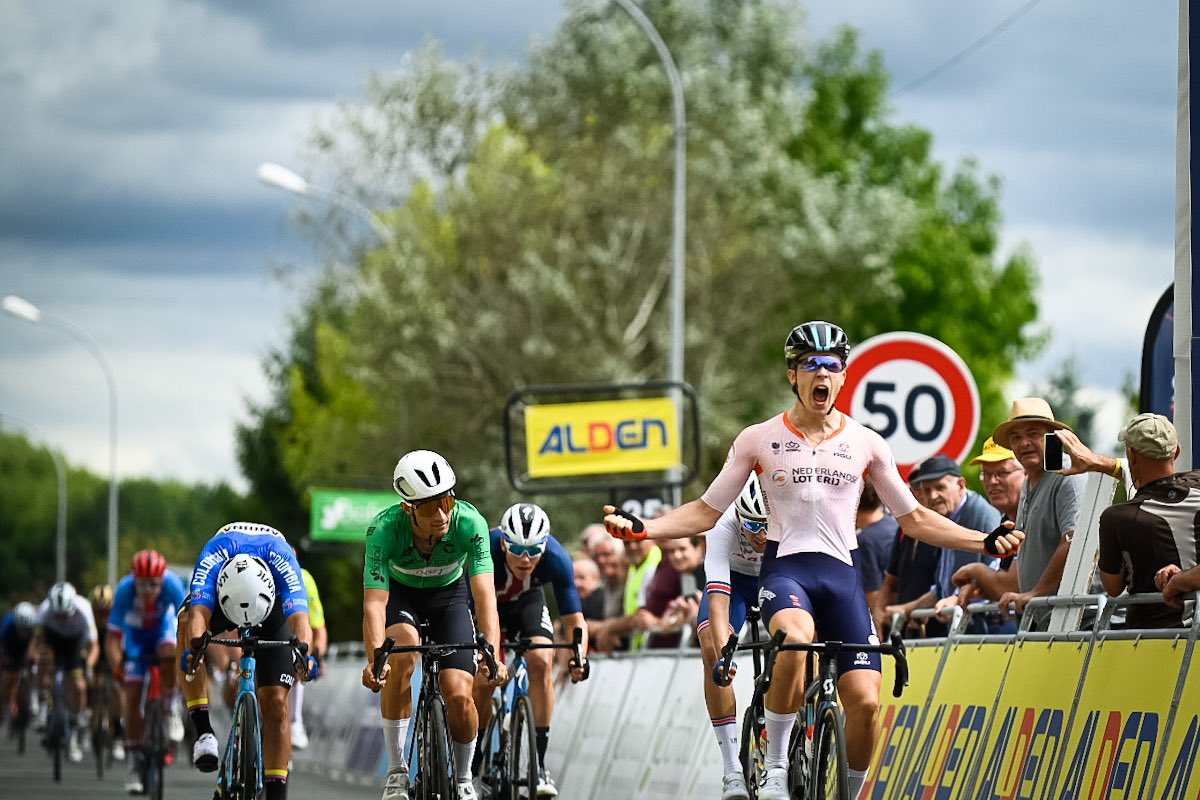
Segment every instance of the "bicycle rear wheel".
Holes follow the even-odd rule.
[[[52,752],[53,768],[53,777],[55,782],[62,782],[62,763],[71,733],[67,713],[60,694],[54,700],[54,704],[49,715],[48,732]]]
[[[816,760],[814,766],[816,798],[824,798],[828,800],[850,800],[847,770],[847,761],[844,726],[840,711],[836,706],[828,705],[819,712],[814,733],[814,755]]]
[[[164,762],[167,750],[166,737],[164,725],[164,714],[161,699],[147,701],[144,717],[144,731],[143,735],[145,744],[143,750],[145,768],[144,791],[153,800],[162,800],[164,790],[163,785]]]
[[[753,704],[744,711],[739,750],[739,757],[742,767],[743,774],[751,799],[757,798],[759,788],[765,777],[766,744],[765,717],[762,704]]]
[[[450,738],[447,712],[443,698],[439,695],[431,694],[425,702],[420,734],[418,796],[427,800],[453,800],[455,789],[455,776],[452,743]]]
[[[532,704],[528,696],[519,696],[514,705],[512,716],[510,739],[511,751],[509,761],[511,792],[511,800],[535,800],[537,791],[538,769],[535,723]]]
[[[234,777],[231,796],[235,800],[257,800],[261,773],[261,762],[258,708],[256,703],[247,699],[239,704],[238,710],[237,739],[235,751]]]

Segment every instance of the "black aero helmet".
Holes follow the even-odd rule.
[[[848,337],[840,327],[828,322],[818,320],[803,323],[792,329],[786,341],[784,351],[785,359],[790,367],[802,354],[814,352],[826,352],[838,355],[844,362],[848,359],[850,348]]]

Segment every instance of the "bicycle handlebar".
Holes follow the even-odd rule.
[[[582,650],[583,629],[578,627],[572,630],[572,642],[534,642],[529,636],[524,636],[514,641],[501,642],[500,647],[520,654],[530,650],[549,649],[571,650],[572,654],[569,664],[572,668],[582,668],[584,674],[579,680],[586,680],[590,673],[590,661],[584,657]]]
[[[185,674],[185,678],[190,681],[205,656],[207,648],[212,644],[252,651],[260,649],[283,647],[291,647],[293,651],[293,665],[297,668],[302,666],[307,670],[307,662],[308,644],[300,641],[295,635],[286,640],[272,640],[251,636],[235,639],[214,638],[211,631],[205,631],[202,636],[193,638],[190,643],[193,654],[190,671]]]
[[[909,683],[909,672],[905,646],[901,634],[893,631],[888,644],[869,644],[847,643],[835,641],[802,643],[787,643],[785,630],[778,630],[766,644],[751,643],[737,647],[736,635],[732,637],[722,650],[722,655],[732,657],[734,650],[750,650],[763,647],[766,652],[765,666],[760,679],[764,682],[764,687],[769,686],[775,662],[775,654],[780,651],[795,651],[815,653],[835,656],[842,651],[873,652],[893,656],[896,666],[893,690],[893,696],[898,698]]]
[[[480,651],[491,676],[496,676],[498,669],[492,644],[481,634],[477,634],[475,643],[442,643],[409,645],[396,645],[394,637],[387,637],[381,646],[375,650],[372,663],[372,669],[376,684],[381,681],[384,666],[389,655],[395,653],[416,653],[440,656],[458,650],[470,649]]]

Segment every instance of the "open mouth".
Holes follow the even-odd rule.
[[[818,404],[822,404],[822,405],[828,401],[830,394],[829,387],[822,385],[813,386],[813,400]]]

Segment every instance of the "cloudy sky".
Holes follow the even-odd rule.
[[[400,69],[405,54],[431,35],[453,56],[520,59],[532,38],[550,32],[566,11],[557,0],[416,0],[338,4],[301,0],[123,0],[119,3],[17,0],[0,6],[0,295],[17,295],[86,332],[110,363],[118,394],[118,473],[244,484],[235,463],[232,434],[248,400],[267,397],[260,364],[269,349],[285,340],[287,311],[297,303],[299,285],[277,280],[272,264],[315,264],[315,256],[288,220],[304,200],[256,182],[255,167],[266,159],[299,166],[305,137],[337,101],[359,98],[368,72]],[[1174,3],[1103,4],[1081,0],[841,0],[811,4],[806,36],[820,40],[844,22],[861,30],[865,44],[882,52],[894,80],[896,118],[933,131],[938,159],[951,164],[968,154],[1004,180],[1004,249],[1031,246],[1041,269],[1043,321],[1055,338],[1045,357],[1019,368],[1022,380],[1037,381],[1072,354],[1098,397],[1111,397],[1127,372],[1137,372],[1145,320],[1173,276],[1174,163],[1178,9]],[[62,451],[68,460],[107,474],[109,408],[104,378],[93,356],[59,328],[0,316],[0,413]],[[1114,435],[1120,411],[1106,416],[1105,435]]]

